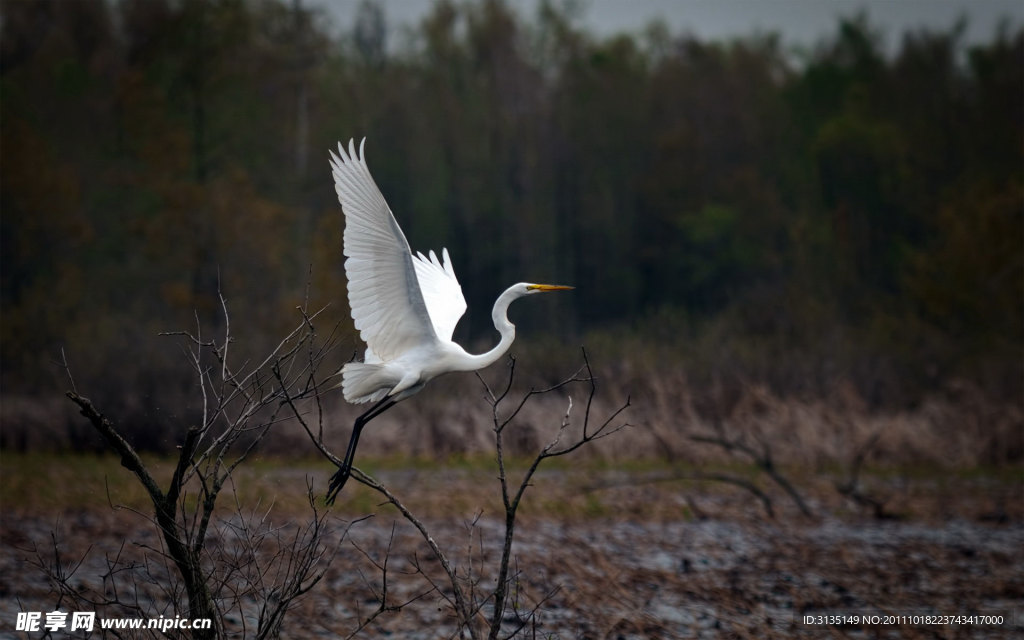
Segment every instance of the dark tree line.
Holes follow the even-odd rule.
[[[347,316],[340,251],[341,220],[326,162],[326,147],[365,134],[370,166],[416,249],[449,247],[471,306],[464,337],[486,336],[493,296],[514,280],[561,281],[577,285],[576,293],[523,319],[565,339],[600,330],[636,333],[635,340],[669,339],[659,355],[680,356],[679,345],[723,325],[743,352],[777,365],[783,353],[809,354],[876,385],[880,402],[891,379],[917,391],[951,376],[973,376],[997,394],[1020,394],[1024,322],[1024,30],[1008,23],[985,46],[965,46],[962,27],[905,33],[891,56],[867,16],[847,18],[815,48],[797,54],[774,34],[710,43],[654,24],[643,34],[599,38],[585,32],[558,3],[543,3],[536,16],[518,16],[500,2],[440,2],[412,31],[389,30],[379,6],[364,2],[353,25],[332,25],[300,2],[223,0],[34,1],[3,2],[0,50],[3,389],[10,393],[50,393],[62,345],[84,376],[120,370],[117,395],[155,398],[172,380],[175,353],[152,336],[217,318],[218,288],[226,294],[250,344],[261,348],[287,327],[307,288],[339,320]]]

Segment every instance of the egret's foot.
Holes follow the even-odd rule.
[[[332,477],[329,483],[328,491],[324,502],[329,506],[333,504],[339,492],[344,486],[351,475],[351,467],[348,465],[341,465],[339,469]]]

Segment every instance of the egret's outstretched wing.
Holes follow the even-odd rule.
[[[349,301],[354,322],[362,338],[377,357],[385,361],[393,359],[412,347],[438,340],[421,291],[408,242],[368,170],[363,154],[364,138],[357,154],[352,140],[347,151],[339,144],[337,155],[331,152],[331,166],[337,194],[345,215],[344,249]]]
[[[442,249],[443,264],[434,251],[429,251],[429,258],[418,252],[413,262],[427,310],[438,338],[444,340],[451,340],[456,325],[466,310],[467,306],[461,287],[454,272],[447,249]]]

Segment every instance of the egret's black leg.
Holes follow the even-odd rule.
[[[329,505],[333,504],[337,495],[346,483],[351,474],[351,469],[359,437],[363,428],[368,422],[396,404],[394,400],[389,397],[385,397],[355,420],[352,433],[344,459],[338,470],[332,477],[330,481],[325,501]]]

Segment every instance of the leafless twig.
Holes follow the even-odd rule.
[[[882,430],[877,430],[858,448],[852,460],[846,480],[842,482],[836,482],[835,487],[840,494],[852,500],[858,505],[870,508],[875,519],[893,519],[897,516],[886,509],[887,499],[878,497],[865,493],[861,487],[860,475],[864,462],[871,451],[877,444],[882,434]]]
[[[468,571],[463,576],[442,548],[437,543],[426,526],[394,492],[373,477],[353,466],[352,478],[380,494],[417,530],[440,565],[448,582],[444,589],[413,557],[413,565],[431,588],[419,597],[435,591],[450,604],[457,620],[459,637],[465,632],[472,640],[486,635],[491,640],[499,637],[510,599],[518,624],[507,637],[518,635],[534,621],[538,610],[558,589],[553,588],[527,608],[519,606],[527,596],[518,591],[510,597],[510,588],[520,575],[518,569],[514,572],[511,552],[518,509],[538,467],[546,459],[570,454],[585,445],[609,436],[629,426],[619,418],[630,405],[629,399],[597,424],[594,419],[594,401],[598,387],[587,353],[583,351],[583,363],[572,375],[549,387],[531,389],[517,399],[510,409],[504,409],[513,387],[516,359],[509,357],[508,377],[503,388],[495,393],[479,375],[490,404],[505,525],[501,555],[493,590],[480,590],[479,574],[472,563],[472,546]],[[538,452],[514,489],[509,479],[504,452],[503,435],[531,400],[543,395],[566,390],[576,384],[586,385],[586,400],[580,417],[574,414],[575,405],[570,396],[566,396],[566,411],[560,416],[553,439]],[[304,414],[295,395],[287,392],[281,398],[322,455],[337,465],[342,461],[324,443],[321,410],[314,416],[321,424],[316,424]],[[361,622],[358,631],[380,616],[405,606],[390,602],[387,590],[388,563],[386,555],[383,561],[372,561],[382,575],[382,585],[376,596],[378,608]],[[565,441],[575,422],[581,426],[572,441]],[[486,604],[492,605],[485,616]],[[475,519],[470,528],[471,532],[476,526]]]
[[[583,365],[569,377],[550,387],[541,390],[533,389],[524,394],[509,414],[502,416],[501,405],[511,389],[515,368],[515,359],[510,357],[508,381],[503,391],[496,395],[484,381],[480,378],[491,404],[493,427],[502,498],[505,511],[505,533],[501,559],[499,563],[488,639],[493,640],[498,637],[507,603],[512,545],[515,533],[516,515],[524,495],[537,469],[545,459],[566,455],[585,445],[618,432],[627,427],[629,423],[616,424],[616,420],[630,405],[629,398],[620,406],[609,414],[596,429],[590,430],[593,402],[597,389],[596,381],[585,349],[582,349]],[[567,399],[567,408],[555,436],[533,459],[514,492],[511,491],[505,463],[503,436],[505,430],[530,399],[540,395],[563,389],[575,383],[587,383],[589,392],[582,419],[582,434],[573,442],[560,447],[561,439],[571,424],[572,398]]]
[[[120,457],[122,465],[133,473],[145,489],[154,508],[153,520],[161,534],[161,548],[149,548],[181,577],[189,606],[188,617],[208,619],[214,624],[209,630],[193,629],[193,638],[212,638],[224,635],[224,606],[241,607],[242,598],[257,598],[259,611],[254,638],[276,638],[284,616],[293,601],[308,592],[321,579],[334,554],[323,542],[326,532],[324,516],[312,502],[312,490],[307,486],[312,516],[306,525],[297,527],[289,538],[283,529],[271,525],[266,513],[244,514],[236,499],[237,516],[221,525],[221,535],[241,542],[211,555],[208,534],[222,489],[233,484],[233,472],[245,461],[274,426],[284,420],[280,410],[298,398],[318,397],[322,387],[315,375],[330,346],[319,342],[312,322],[317,315],[300,308],[302,321],[262,359],[235,366],[231,322],[226,298],[220,294],[224,333],[218,338],[205,338],[198,323],[195,332],[174,332],[166,334],[184,338],[184,350],[197,381],[202,401],[201,421],[185,431],[174,472],[167,487],[162,489],[137,451],[110,420],[99,411],[89,399],[72,390],[66,394]],[[233,596],[234,605],[223,605],[225,595]],[[171,585],[169,596],[179,596]]]
[[[698,434],[689,436],[691,441],[716,445],[730,452],[738,452],[746,456],[763,472],[767,475],[788,495],[804,516],[812,517],[813,513],[800,494],[775,465],[771,450],[768,444],[762,442],[760,450],[756,449],[741,438],[729,438],[718,429],[719,433],[712,435],[702,435]],[[747,489],[759,497],[765,505],[767,511],[771,514],[770,501],[765,503],[766,496],[751,483],[740,478],[718,474],[714,477],[705,478],[724,482],[728,482]]]

